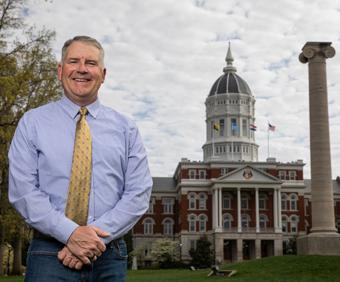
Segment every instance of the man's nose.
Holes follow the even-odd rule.
[[[86,62],[80,61],[78,65],[78,67],[77,71],[81,73],[85,73],[88,72],[87,67],[85,63]]]

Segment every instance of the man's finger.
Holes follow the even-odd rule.
[[[81,261],[78,261],[75,265],[75,269],[80,270],[82,268],[83,264]]]
[[[60,261],[64,261],[62,260],[65,258],[66,254],[66,252],[64,248],[62,250],[58,252],[58,258]]]
[[[111,234],[95,226],[89,225],[89,227],[90,227],[96,232],[99,237],[107,237]]]

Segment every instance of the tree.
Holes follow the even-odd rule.
[[[51,42],[55,36],[54,32],[45,29],[38,31],[24,24],[21,11],[24,8],[25,0],[0,0],[0,113],[0,246],[7,242],[12,244],[17,248],[21,248],[22,242],[22,238],[28,239],[28,234],[27,229],[23,230],[23,222],[8,202],[8,162],[7,153],[16,127],[23,114],[30,109],[39,106],[60,96],[61,92],[57,78],[56,71],[57,62],[50,47]],[[20,250],[14,250],[14,273],[19,273],[21,264],[21,255]],[[0,249],[0,275],[2,272],[2,254]],[[12,34],[18,34],[20,31],[20,38],[14,38]]]
[[[211,267],[211,265],[213,261],[212,251],[210,249],[211,244],[208,240],[206,236],[202,236],[197,242],[196,249],[190,249],[189,253],[192,259],[192,265],[199,268],[204,268]]]
[[[161,268],[169,268],[174,266],[179,262],[180,252],[179,247],[179,243],[178,241],[174,241],[170,239],[157,239],[152,245],[151,254],[156,260]]]

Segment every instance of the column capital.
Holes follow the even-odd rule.
[[[332,42],[308,42],[303,46],[302,51],[303,52],[299,55],[299,59],[301,63],[314,62],[320,62],[320,63],[325,61],[325,59],[334,57],[335,53],[335,49],[331,46]]]

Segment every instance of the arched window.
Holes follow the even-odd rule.
[[[201,214],[199,217],[199,232],[205,232],[206,230],[207,216],[205,214]]]
[[[231,229],[232,225],[233,218],[231,214],[227,213],[223,215],[223,228],[224,230],[228,230]]]
[[[293,214],[290,218],[290,229],[291,233],[297,233],[298,231],[298,226],[299,220],[298,216],[294,215]]]
[[[287,203],[288,199],[287,194],[283,193],[282,192],[281,199],[281,209],[283,210],[287,210]]]
[[[282,231],[283,233],[287,233],[288,231],[287,225],[288,219],[286,215],[282,215]]]
[[[223,209],[231,209],[231,198],[230,194],[224,194],[223,196],[222,205]]]
[[[173,219],[169,218],[165,218],[162,223],[163,225],[163,234],[169,236],[173,235],[173,229],[174,223]]]
[[[195,193],[191,193],[188,195],[189,203],[189,209],[196,209],[196,195]]]
[[[147,235],[152,235],[153,233],[153,227],[155,223],[153,219],[151,218],[145,218],[143,222],[144,228],[144,234]]]
[[[196,219],[197,219],[196,215],[192,214],[191,215],[190,214],[188,218],[189,226],[189,232],[196,232]]]
[[[297,204],[298,196],[295,194],[291,194],[290,197],[290,209],[293,210],[297,210]]]
[[[206,209],[206,205],[207,195],[204,193],[200,193],[199,196],[199,209]]]
[[[242,224],[242,228],[249,228],[250,216],[247,214],[242,214],[241,219]]]
[[[263,214],[261,214],[259,218],[260,222],[259,221],[260,225],[259,223],[261,229],[266,229],[267,227],[268,218],[267,215]]]

